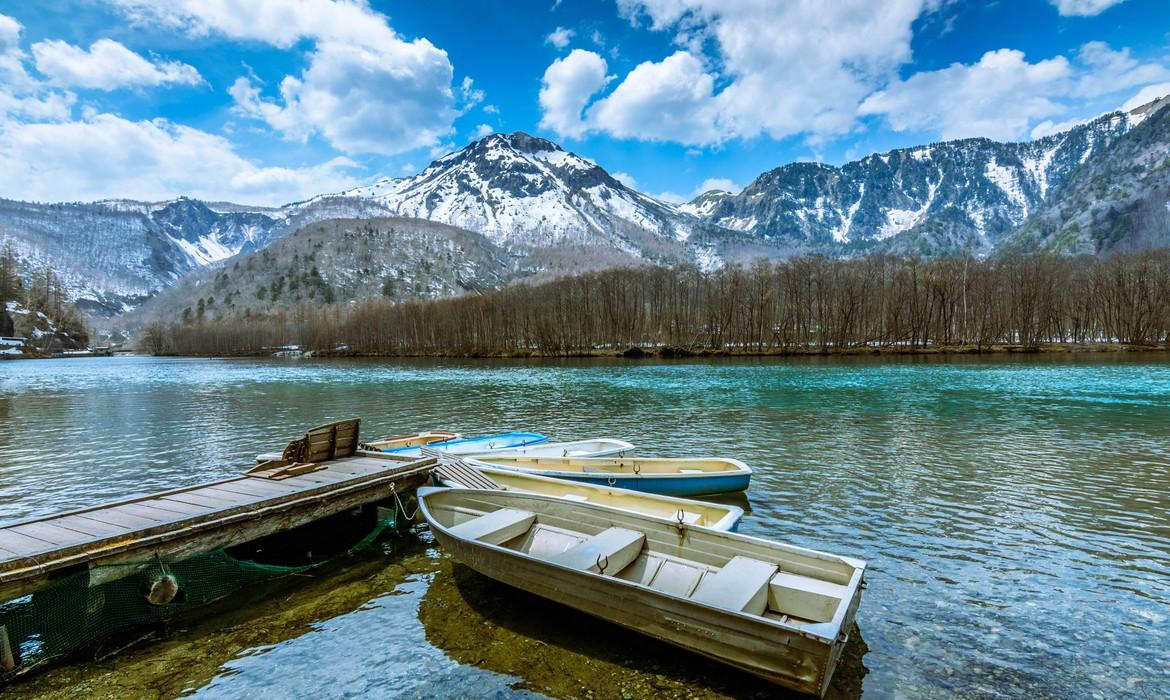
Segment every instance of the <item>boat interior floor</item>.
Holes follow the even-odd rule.
[[[742,556],[734,556],[721,567],[712,566],[649,549],[645,533],[619,527],[611,527],[591,536],[539,522],[537,514],[505,508],[473,517],[450,528],[451,533],[461,537],[499,546],[559,565],[625,580],[665,594],[685,598],[720,609],[745,613],[797,626],[830,621],[847,593],[847,586],[783,570],[783,565]]]

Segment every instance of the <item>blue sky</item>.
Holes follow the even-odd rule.
[[[412,175],[442,154],[491,131],[525,131],[545,136],[595,161],[643,191],[669,199],[689,198],[708,186],[741,187],[766,170],[800,159],[839,163],[892,148],[970,135],[1017,141],[1041,136],[1130,103],[1170,92],[1170,4],[1162,0],[885,0],[656,0],[501,2],[432,0],[425,2],[317,0],[47,0],[35,3],[0,0],[0,197],[64,202],[117,197],[160,199],[181,195],[274,205],[388,176]]]

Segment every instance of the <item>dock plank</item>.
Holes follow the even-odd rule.
[[[325,485],[331,485],[354,478],[353,475],[323,470],[317,472],[313,472],[296,476],[280,480],[284,483],[298,486],[303,489],[310,489]]]
[[[175,512],[175,513],[188,516],[205,514],[210,511],[215,510],[215,507],[183,501],[174,500],[169,497],[163,497],[144,502],[145,505]]]
[[[49,543],[51,547],[72,544],[89,539],[93,539],[93,536],[78,531],[56,526],[48,522],[31,522],[12,527],[9,531],[31,536]]]
[[[174,494],[160,499],[161,502],[191,505],[191,506],[203,508],[205,513],[206,510],[224,510],[238,505],[237,503],[220,499],[210,495],[201,495],[197,493],[184,493],[180,494]]]
[[[243,494],[264,497],[278,497],[294,493],[298,491],[296,487],[283,485],[280,481],[253,478],[249,478],[217,486],[216,488]]]
[[[162,521],[157,519],[127,512],[121,512],[114,509],[108,509],[91,512],[77,517],[83,518],[111,525],[116,525],[128,529],[142,529],[158,526]]]
[[[243,505],[260,501],[272,496],[258,496],[251,494],[241,493],[220,487],[213,488],[201,489],[198,493],[201,495],[207,495]]]
[[[125,532],[129,529],[125,527],[97,521],[76,515],[72,515],[47,521],[47,524],[72,530],[96,537],[106,537]]]
[[[165,523],[172,522],[189,517],[187,514],[178,512],[174,510],[167,510],[149,505],[144,503],[133,503],[116,506],[105,512],[123,512],[132,515],[150,518],[160,523]]]
[[[33,536],[15,532],[9,529],[4,529],[0,531],[0,547],[13,551],[21,555],[46,549],[53,547],[52,543],[40,539]]]

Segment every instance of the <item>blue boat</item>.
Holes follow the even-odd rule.
[[[429,444],[426,447],[444,452],[449,454],[460,455],[480,454],[491,451],[518,448],[540,443],[550,440],[547,435],[531,432],[514,432],[475,437],[453,439]],[[384,452],[407,456],[421,456],[422,448],[418,446],[410,446],[383,450]]]
[[[663,495],[688,497],[745,491],[749,487],[752,470],[745,463],[729,458],[684,459],[666,458],[638,458],[522,457],[507,455],[477,455],[471,462],[528,473],[599,485]]]

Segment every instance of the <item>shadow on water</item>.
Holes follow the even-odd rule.
[[[759,678],[497,582],[445,556],[418,609],[428,642],[449,654],[456,661],[523,678],[521,688],[555,697],[654,697],[743,698],[808,697],[789,693]],[[866,669],[861,660],[868,649],[855,626],[826,697],[841,700],[859,698]]]

